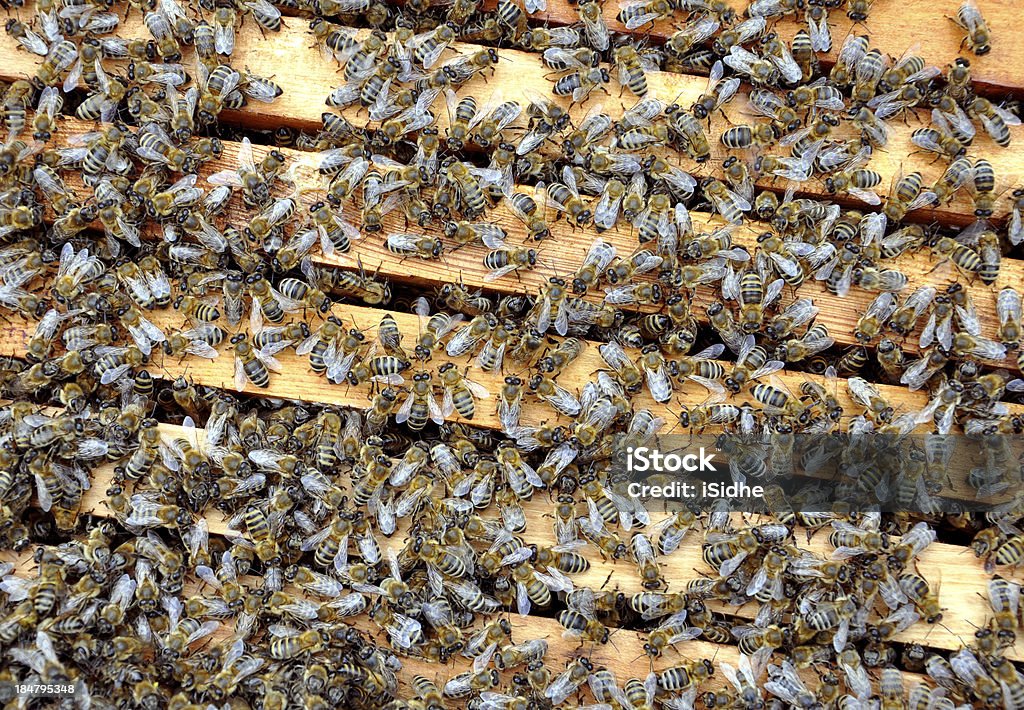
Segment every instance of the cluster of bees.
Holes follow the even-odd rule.
[[[1024,421],[1004,400],[1024,385],[997,367],[1012,356],[1022,368],[1021,292],[1010,284],[994,292],[996,331],[987,333],[974,301],[1000,280],[1000,257],[1023,241],[1024,188],[997,214],[1002,186],[989,159],[969,154],[979,129],[1004,149],[1019,116],[973,91],[970,60],[959,58],[944,71],[912,53],[894,59],[850,33],[828,71],[817,60],[831,49],[830,10],[866,22],[872,1],[754,0],[742,17],[721,0],[632,0],[617,15],[629,31],[668,20],[676,29],[660,46],[610,32],[598,0],[577,3],[578,23],[556,28],[529,22],[544,2],[501,0],[488,12],[476,0],[390,5],[375,0],[131,2],[150,38],[118,38],[121,15],[111,3],[51,0],[13,9],[5,31],[39,60],[36,74],[5,86],[0,171],[0,304],[32,331],[23,349],[0,364],[0,544],[35,564],[0,568],[0,697],[13,705],[15,684],[77,685],[68,706],[167,708],[551,708],[586,702],[601,708],[1024,708],[1024,679],[1009,656],[1021,619],[1020,584],[993,575],[985,590],[990,613],[960,649],[942,653],[902,640],[905,630],[943,623],[937,585],[919,559],[940,534],[966,540],[991,575],[1024,562],[1019,458],[1011,443]],[[733,479],[763,482],[769,509],[758,519],[688,506],[660,521],[621,491],[615,456],[670,429],[717,433]],[[255,22],[271,41],[284,24],[302,22],[340,78],[316,135],[280,128],[264,151],[220,120],[222,111],[277,99],[281,86],[232,63],[239,22]],[[485,287],[540,267],[561,221],[598,233],[575,269],[503,298],[453,282],[424,297],[374,273],[318,267],[315,254],[360,253],[360,240],[381,240],[394,259],[441,260],[453,249],[482,246]],[[171,361],[221,357],[229,344],[236,390],[269,389],[281,356],[367,401],[352,409],[234,393],[166,374]],[[871,156],[888,145],[889,122],[927,107],[932,117],[911,139],[948,165],[931,186],[916,172],[900,176],[883,197]],[[499,46],[535,51],[552,74],[552,97],[478,101],[465,86],[499,66]],[[821,322],[814,298],[782,296],[816,282],[839,301],[858,289],[874,294],[844,351]],[[792,496],[780,482],[838,458],[853,505]],[[653,97],[647,75],[653,69],[709,73],[708,89],[688,107]],[[652,672],[624,679],[591,658],[622,634],[638,635]],[[948,204],[966,194],[976,220],[957,234],[911,221],[916,210]],[[916,256],[946,261],[964,283],[912,288],[898,265]],[[417,335],[384,312],[374,335],[352,326],[340,301],[415,313]],[[954,17],[969,51],[984,57],[993,39],[981,12],[968,1]],[[912,449],[908,457],[829,449],[827,434],[880,437]],[[947,476],[959,428],[984,449],[962,484]],[[567,386],[592,338],[603,364],[578,393]],[[637,100],[616,119],[596,105],[614,79]],[[739,666],[689,652],[692,640],[737,645]],[[699,539],[706,570],[685,581],[668,572]],[[924,391],[923,407],[907,412],[873,380]],[[742,92],[753,111],[748,124],[710,130]],[[878,211],[794,195],[807,182]],[[983,513],[961,513],[949,493],[1005,501]],[[793,392],[774,375],[785,369],[817,374]],[[703,403],[681,407],[677,395],[690,381],[708,393]],[[520,244],[492,217],[503,208],[522,223]],[[788,44],[773,29],[785,17],[806,24]],[[628,255],[604,237],[629,230],[639,247]],[[832,550],[812,553],[799,538],[819,529]],[[504,376],[500,391],[476,383],[472,370]],[[718,212],[722,222],[702,230],[690,210]],[[574,649],[534,632],[547,620]],[[66,114],[99,127],[72,135]],[[576,119],[559,97],[593,105]],[[495,429],[470,425],[495,406]],[[866,495],[900,512],[867,512]],[[754,221],[764,231],[744,243],[742,224]],[[591,584],[599,560],[616,573]],[[788,191],[756,190],[775,177]]]

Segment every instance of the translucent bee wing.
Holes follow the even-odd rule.
[[[864,189],[853,187],[847,188],[847,193],[851,196],[869,205],[876,206],[881,205],[881,198],[875,193]]]
[[[888,320],[896,309],[897,305],[895,296],[890,292],[886,292],[879,294],[869,305],[865,314],[868,317],[872,317],[876,318],[881,322]]]
[[[436,424],[440,425],[444,423],[445,416],[432,394],[428,393],[427,398],[426,396],[430,419]]]
[[[190,354],[209,359],[216,359],[219,355],[218,351],[213,347],[204,341],[200,340],[194,340],[186,347],[186,351]]]
[[[245,372],[243,360],[236,356],[235,361],[234,379],[235,389],[240,391],[244,390],[246,382],[248,378]]]
[[[768,55],[769,60],[775,65],[786,82],[791,84],[798,83],[801,79],[803,75],[802,71],[786,47],[780,43],[779,46],[780,52],[776,54],[772,54]]]
[[[767,307],[776,301],[781,294],[785,285],[785,281],[781,278],[773,281],[767,285],[764,291],[764,295],[761,303],[762,307]]]
[[[726,65],[738,72],[749,75],[752,71],[753,63],[759,61],[758,57],[750,51],[738,46],[734,46],[730,49],[730,53],[723,58]]]
[[[490,397],[490,392],[480,383],[463,378],[463,383],[475,398],[482,399],[486,399]]]
[[[629,13],[634,8],[644,7],[649,5],[648,0],[631,0],[620,4],[621,12],[626,13],[627,20],[623,23],[628,30],[634,30],[644,25],[655,21],[660,17],[660,13],[656,12],[649,12],[634,14]]]
[[[485,275],[484,279],[486,282],[490,282],[499,279],[517,269],[516,264],[511,264],[492,271]]]
[[[568,334],[569,320],[569,307],[567,301],[562,300],[558,306],[554,323],[555,325],[555,332],[559,335],[564,337]]]
[[[769,360],[760,368],[759,368],[753,372],[750,379],[758,379],[774,373],[783,370],[785,365],[782,361],[776,360]]]
[[[1021,119],[1015,114],[1007,109],[993,104],[992,107],[993,111],[1009,126],[1017,126],[1022,125]]]
[[[773,251],[769,256],[778,269],[787,276],[792,277],[800,276],[801,270],[800,264],[795,260],[788,258],[784,255]]]
[[[973,345],[968,352],[978,358],[998,361],[1006,357],[1006,348],[1001,344],[986,338],[975,336]]]
[[[446,387],[444,391],[442,402],[440,406],[440,411],[443,417],[450,417],[455,411],[455,406],[453,398],[453,393],[451,388]]]
[[[832,39],[828,21],[827,14],[823,13],[820,19],[816,20],[808,13],[806,17],[813,50],[816,52],[827,52],[831,51],[832,45]]]
[[[954,105],[954,111],[942,111],[943,116],[946,118],[950,125],[954,127],[958,133],[966,139],[973,139],[976,133],[976,131],[971,120],[959,105]]]

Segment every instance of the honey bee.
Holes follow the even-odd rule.
[[[983,98],[975,97],[968,107],[968,114],[980,120],[984,129],[996,144],[1002,147],[1009,147],[1011,135],[1008,126],[1018,126],[1022,123],[1017,116],[1006,109],[995,105]]]
[[[591,0],[586,0],[578,5],[577,10],[587,44],[599,52],[606,51],[610,45],[610,35],[602,13],[600,4]]]
[[[743,223],[743,213],[751,210],[751,205],[747,200],[728,189],[721,181],[713,178],[707,178],[701,185],[705,195],[719,214],[728,221],[737,224]]]
[[[646,24],[653,23],[670,15],[673,8],[671,3],[658,0],[632,0],[621,4],[618,19],[630,30],[634,30]]]
[[[1015,637],[1019,622],[1018,612],[1020,597],[1020,587],[1015,583],[1002,579],[997,578],[989,581],[988,586],[988,598],[994,613],[993,626],[1001,638],[1011,642]]]
[[[957,11],[957,17],[952,19],[967,33],[960,47],[965,45],[976,55],[981,56],[986,54],[990,51],[992,38],[988,25],[977,6],[972,0],[966,0]]]
[[[710,159],[711,155],[710,145],[699,120],[690,112],[683,110],[680,106],[673,104],[666,109],[666,113],[669,117],[669,127],[676,137],[675,146],[698,163],[703,163]]]
[[[574,417],[580,413],[581,407],[577,398],[570,392],[556,383],[553,379],[539,373],[530,379],[528,384],[531,392],[548,402],[556,411],[567,416]]]
[[[952,131],[951,127],[941,113],[935,110],[932,116],[933,126],[915,129],[911,135],[911,141],[920,148],[933,152],[951,159],[955,159],[964,155],[966,148]]]
[[[433,388],[429,372],[422,371],[413,376],[413,382],[408,396],[396,414],[396,422],[400,424],[408,422],[410,429],[417,431],[423,428],[426,424],[428,417],[437,424],[441,424],[445,421],[443,413],[433,396]]]
[[[766,87],[776,83],[779,76],[779,71],[773,62],[739,46],[733,46],[723,58],[724,63],[741,74],[745,75],[752,84],[761,87]],[[787,71],[795,67],[798,72],[800,67],[794,63]]]
[[[449,362],[442,365],[439,370],[441,378],[441,383],[444,388],[444,395],[441,407],[442,414],[447,417],[456,411],[462,416],[468,419],[472,419],[475,411],[475,399],[485,399],[490,396],[488,390],[480,384],[466,378],[459,374],[454,364]]]

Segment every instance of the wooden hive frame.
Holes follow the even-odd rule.
[[[324,97],[339,83],[335,67],[321,61],[302,18],[286,18],[284,29],[265,43],[250,22],[239,31],[233,64],[276,79],[285,92],[277,101],[224,112],[221,119],[252,130],[283,126],[306,130],[319,129]],[[390,280],[430,291],[454,280],[500,294],[535,291],[551,276],[572,274],[595,235],[573,231],[562,221],[553,224],[554,247],[542,249],[542,263],[534,270],[488,282],[479,245],[446,252],[440,264],[409,259],[399,263],[383,248],[381,235],[366,235],[346,254],[327,256],[315,252],[314,261],[326,268],[355,270],[357,259]],[[948,614],[942,625],[916,624],[894,640],[947,650],[959,648],[990,615],[985,593],[988,576],[968,548],[936,542],[919,558],[920,568],[941,581],[940,599]],[[898,57],[907,47],[901,28],[915,22],[922,38],[919,51],[928,61],[943,67],[960,52],[961,30],[924,0],[890,3],[878,1],[869,23],[872,45]],[[1016,19],[1011,0],[977,0],[997,37],[991,55],[973,62],[975,89],[993,97],[1024,88],[1024,46],[1009,39]],[[536,55],[504,48],[494,76],[473,79],[463,90],[484,101],[498,90],[505,99],[524,99],[527,90],[549,95],[550,83]],[[268,390],[245,386],[245,393],[362,409],[368,404],[364,393],[341,386],[328,387],[297,358],[282,354],[289,377],[274,377]],[[913,129],[927,121],[927,112],[919,111],[905,123],[895,123],[888,151],[876,156],[871,165],[883,175],[883,187],[902,173],[917,169],[929,183],[940,175],[944,166],[917,152],[908,140]],[[854,344],[858,316],[875,295],[854,287],[845,299],[837,299],[818,282],[807,282],[798,295],[812,297],[820,309],[818,319],[841,344]],[[158,377],[188,376],[197,384],[234,390],[230,352],[215,360],[161,361]],[[632,660],[643,656],[643,636],[631,630],[616,630],[611,645],[587,650],[594,662],[614,670],[620,679],[638,674]],[[990,287],[975,282],[968,287],[987,335],[997,327],[994,303],[998,287],[1022,284],[1024,261],[1004,258],[998,282]],[[649,76],[652,97],[688,106],[706,87],[706,78],[663,72]],[[635,569],[627,561],[593,560],[591,569],[573,580],[597,588],[610,578],[609,585],[627,593],[641,590]],[[552,619],[534,615],[516,619],[516,639],[547,637],[554,658],[567,659],[580,653],[574,642],[561,639],[561,627]],[[697,573],[712,570],[702,560],[698,535],[690,534],[679,551],[662,563],[671,588],[679,588]],[[955,272],[917,254],[901,256],[896,266],[910,278],[909,288],[929,284],[941,287],[957,278]],[[34,73],[37,58],[21,51],[7,34],[0,37],[0,80],[14,80]],[[963,195],[951,203],[911,214],[911,219],[956,227],[974,222],[971,203]],[[1020,151],[999,149],[980,131],[970,154],[988,156],[1001,179],[1021,174]],[[736,663],[737,648],[692,641],[656,663],[663,668],[684,658],[717,657]],[[635,401],[671,421],[673,411],[705,402],[707,392],[690,384],[677,390],[669,406],[657,405],[645,394]],[[544,496],[523,503],[532,542],[551,544],[554,540]],[[22,358],[34,323],[16,319],[0,326],[0,352]],[[592,342],[558,382],[577,390],[602,363]],[[80,513],[108,516],[103,494],[113,474],[111,465],[95,469],[93,486],[83,499]],[[335,307],[335,314],[371,336],[385,311],[380,308]],[[548,11],[531,17],[531,24],[573,24],[577,10],[565,0],[548,0]],[[413,673],[444,677],[469,668],[468,662],[460,657],[444,670],[411,658],[400,677],[405,684]],[[881,389],[898,411],[918,410],[927,402],[927,395],[882,385]],[[747,122],[748,108],[740,98],[712,119],[710,135],[716,136],[731,123]],[[522,225],[502,206],[486,215],[509,232],[510,242],[521,243],[526,235]],[[654,43],[666,41],[676,27],[661,21],[632,34]],[[625,255],[634,250],[636,237],[623,228],[601,235]],[[201,175],[236,166],[238,145],[228,142],[223,157],[204,166]],[[849,31],[859,31],[840,11],[830,14],[835,48]],[[494,429],[501,427],[489,402],[481,402],[471,425]],[[550,409],[532,403],[524,408],[524,422],[532,424],[556,420]],[[635,101],[628,95],[603,98],[605,111],[616,118]],[[768,227],[750,222],[733,235],[736,242],[752,248],[757,234]],[[415,315],[392,313],[407,340],[414,340],[419,328]],[[295,174],[299,189],[323,185],[309,164]],[[183,324],[176,311],[154,313],[153,322],[167,330]],[[118,31],[128,37],[147,36],[137,12]],[[31,556],[4,554],[20,574],[31,574]],[[694,212],[695,231],[720,225],[718,217]],[[602,10],[613,32],[625,31],[615,18],[617,3],[607,2]],[[499,374],[477,373],[473,376],[495,393],[502,383]],[[785,17],[774,28],[789,40],[801,24]],[[832,199],[816,181],[801,185],[802,194]],[[229,533],[225,519],[214,514],[208,520],[212,534]],[[700,318],[712,295],[698,288],[694,311]],[[808,542],[811,550],[827,555],[829,548],[821,532]],[[716,609],[745,620],[754,617],[752,607]],[[847,411],[858,411],[841,381],[836,392]],[[63,123],[67,133],[79,133],[91,127],[70,118]],[[383,234],[404,229],[401,218],[389,216]],[[302,75],[280,72],[282,58],[304,69]],[[1008,657],[1024,662],[1024,641],[1007,650]],[[792,374],[782,378],[794,391],[806,374]],[[180,427],[161,423],[164,436],[181,435]],[[783,191],[784,185],[759,179],[758,187]],[[1011,128],[1015,148],[1024,138],[1024,128]],[[719,162],[727,154],[715,141],[712,162]],[[904,343],[907,353],[916,353],[916,333]],[[1003,197],[995,215],[1004,219],[1009,202]],[[353,110],[343,112],[354,124],[366,117]],[[1004,577],[1022,580],[1018,570],[1000,570]],[[288,158],[300,162],[309,157],[287,150]],[[373,634],[379,629],[365,620],[357,623]],[[574,105],[570,114],[578,119],[586,109]],[[861,208],[854,199],[841,198],[839,202]],[[920,678],[905,673],[908,687]],[[476,47],[456,45],[455,51],[473,51]],[[1010,359],[997,365],[1017,369]],[[304,206],[316,198],[303,193]],[[396,532],[396,544],[409,529]],[[442,109],[439,124],[447,122]]]

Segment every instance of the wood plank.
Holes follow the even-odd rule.
[[[332,385],[308,368],[307,358],[289,349],[276,356],[288,376],[272,375],[269,389],[257,388],[247,381],[241,391],[250,394],[360,408],[368,406],[371,395],[368,387],[354,388],[348,385]],[[234,364],[230,343],[220,345],[221,356],[215,359],[191,358],[180,360],[154,350],[154,363],[148,367],[154,376],[167,379],[185,376],[197,384],[235,391]],[[390,313],[403,333],[405,347],[411,347],[419,327],[418,317],[411,314],[342,304],[331,311],[348,326],[364,332],[367,343],[373,342],[380,322],[385,313]],[[672,425],[680,408],[700,405],[708,400],[707,390],[688,380],[683,386],[676,386],[671,402],[663,405],[655,402],[645,390],[631,399],[634,408],[646,408]],[[582,353],[559,377],[559,384],[578,393],[596,371],[609,368],[598,352],[597,344],[590,342]],[[472,424],[487,428],[500,429],[500,422],[495,411],[497,394],[502,387],[504,373],[485,372],[474,366],[470,377],[492,393],[492,400],[478,402]],[[13,314],[0,330],[0,353],[23,357],[26,343],[34,328],[30,322]],[[928,394],[922,391],[910,392],[905,387],[879,384],[878,389],[898,414],[921,410],[928,403]],[[524,401],[522,421],[523,425],[536,425],[542,422],[566,422],[549,405],[535,401],[529,394]],[[184,317],[175,310],[165,309],[146,313],[148,318],[167,333],[185,326]],[[833,387],[822,378],[809,373],[783,371],[778,374],[779,380],[795,394],[802,383],[809,380]],[[837,380],[835,394],[847,417],[864,411],[850,396],[844,380]],[[433,371],[446,362],[454,362],[461,370],[470,363],[469,355],[452,359],[440,350],[425,369]],[[505,373],[523,374],[526,370],[506,360]],[[749,395],[742,393],[734,398],[735,402],[749,401]],[[407,378],[423,366],[415,363],[406,374]],[[1011,412],[1024,411],[1023,405],[1009,405]],[[455,412],[452,420],[468,422]],[[637,357],[637,351],[626,350],[633,357]]]
[[[242,391],[249,394],[332,404],[361,410],[366,408],[372,395],[367,388],[353,388],[347,385],[332,385],[308,368],[307,360],[288,349],[277,356],[288,376],[271,374],[271,386],[266,390],[255,387],[247,380]],[[155,353],[157,359],[149,368],[156,377],[168,379],[184,376],[197,384],[231,390],[235,389],[233,357],[230,344],[221,345],[221,356],[214,360],[195,358],[180,360]],[[660,433],[683,432],[676,425],[679,411],[706,403],[708,391],[694,383],[688,382],[682,386],[676,385],[672,400],[666,404],[658,404],[645,389],[631,400],[635,408],[646,408],[665,421]],[[595,343],[587,341],[585,350],[560,376],[559,383],[577,396],[596,370],[607,369]],[[470,377],[491,392],[491,400],[477,400],[473,425],[500,430],[501,424],[496,409],[496,397],[503,384],[503,373],[484,372],[475,367]],[[847,418],[863,412],[864,408],[852,399],[845,380],[839,378],[833,385],[822,378],[807,373],[781,372],[777,378],[793,393],[798,393],[804,381],[813,381],[835,390],[835,395]],[[34,326],[18,316],[12,316],[0,329],[0,353],[22,357]],[[336,306],[334,312],[349,327],[353,326],[365,333],[368,343],[376,339],[376,329],[386,311],[354,306]],[[900,386],[877,385],[879,392],[899,414],[920,411],[930,400],[925,391],[911,392]],[[566,425],[571,423],[547,404],[527,393],[523,401],[522,424],[532,426],[547,423]],[[966,481],[973,462],[957,459],[952,463],[950,485],[942,494],[961,499],[974,489]],[[407,348],[416,341],[419,325],[418,317],[406,313],[390,312],[402,332]],[[148,312],[150,319],[167,333],[184,326],[183,316],[175,310]],[[427,368],[431,372],[445,362],[455,362],[460,370],[469,364],[470,357],[450,358],[441,350]],[[1010,404],[1007,410],[1012,414],[1024,413],[1024,405]],[[733,402],[753,401],[747,392],[732,397]],[[515,372],[515,365],[508,360],[504,373]],[[449,419],[469,423],[456,412]],[[627,351],[632,358],[638,358],[638,352]],[[518,372],[526,380],[525,370]],[[732,366],[722,363],[727,371]]]
[[[440,226],[429,225],[422,232],[443,240],[449,247],[440,260],[398,259],[385,248],[385,236],[394,231],[408,231],[409,225],[399,209],[385,216],[383,231],[377,234],[367,233],[345,254],[323,255],[316,246],[311,254],[315,263],[355,271],[359,260],[370,270],[379,268],[381,275],[391,280],[422,287],[439,287],[446,283],[461,282],[471,289],[483,288],[503,295],[537,291],[552,276],[570,277],[579,269],[593,240],[599,237],[592,231],[572,229],[565,220],[551,223],[553,239],[534,245],[529,240],[525,225],[502,203],[483,217],[507,231],[510,244],[529,243],[540,251],[536,270],[523,270],[494,281],[485,280],[489,270],[482,262],[489,250],[479,243],[455,249]],[[788,286],[780,304],[785,306],[797,298],[811,297],[820,310],[817,322],[825,324],[838,343],[846,345],[858,344],[855,334],[859,320],[877,294],[854,286],[844,299],[828,291],[823,282],[809,279],[796,292]],[[949,261],[944,264],[926,247],[893,260],[879,262],[886,268],[897,268],[909,278],[906,294],[917,287],[931,285],[940,290],[963,279]],[[1024,283],[1024,260],[1005,258],[995,283],[989,287],[979,281],[965,284],[973,300],[986,337],[996,337],[999,320],[995,309],[997,290]],[[299,164],[293,174],[302,216],[309,206],[322,198],[328,182],[317,173],[309,153],[282,149],[291,164]],[[625,256],[640,247],[632,227],[623,219],[618,226],[599,235]],[[752,221],[739,228],[732,236],[734,245],[745,247],[753,256],[760,248],[756,236],[772,229],[768,224]],[[223,156],[202,166],[200,177],[237,166],[238,143],[226,141]],[[719,299],[718,288],[699,286],[693,301],[694,316],[702,323],[707,323],[706,307]],[[220,224],[244,225],[253,215],[236,196],[229,205]],[[695,233],[710,232],[725,225],[719,217],[696,211],[691,214]],[[908,355],[918,353],[919,332],[927,318],[921,318],[909,336],[895,339]],[[361,225],[361,207],[352,200],[343,206],[343,216],[352,224]],[[68,185],[83,197],[91,193],[76,176],[68,174]],[[64,123],[72,134],[89,129],[89,124],[71,118]],[[161,238],[160,226],[148,221],[145,230],[152,238]],[[1009,357],[999,364],[1014,370],[1020,369],[1015,358]],[[599,303],[603,294],[591,291],[587,299]],[[253,146],[258,161],[268,148]],[[646,305],[638,310],[654,313],[659,307]],[[281,186],[282,192],[294,190]]]
[[[248,66],[256,74],[275,77],[285,94],[269,105],[255,102],[236,114],[224,113],[225,120],[240,121],[250,128],[275,128],[282,124],[313,131],[319,128],[324,99],[341,81],[335,66],[323,62],[308,30],[294,20],[273,37],[274,51],[270,53],[251,22],[238,32],[234,67]],[[566,108],[570,101],[551,96],[552,84],[537,54],[505,49],[494,74],[479,76],[460,88],[459,95],[473,94],[483,104],[499,91],[503,99],[525,100],[526,92],[532,91],[551,97]],[[909,138],[918,121],[929,121],[926,112],[904,123],[894,122],[886,151],[876,151],[869,165],[883,176],[882,186],[889,186],[901,172],[920,171],[929,185],[941,175],[945,166],[916,150]],[[650,96],[688,107],[707,87],[704,78],[659,71],[649,76]],[[971,154],[988,156],[1001,181],[1021,173],[1021,163],[1014,151],[997,148],[985,134],[977,136]],[[742,95],[725,108],[726,119],[716,114],[711,123],[712,160],[717,162],[728,156],[716,137],[731,125],[751,122],[751,110]],[[0,79],[14,79],[35,71],[37,57],[17,49],[15,41],[6,35],[0,38],[0,52],[14,58],[0,69]],[[958,196],[949,206],[915,212],[911,218],[965,224],[974,221],[973,210],[965,196]],[[599,97],[605,112],[615,119],[636,102],[630,94],[619,97],[612,95]],[[124,37],[146,36],[136,13],[120,31]],[[279,74],[280,60],[284,55],[296,66],[307,68],[300,76]],[[352,107],[342,113],[355,125],[366,125],[367,113]],[[448,125],[443,99],[436,100],[434,107],[440,128]],[[998,218],[1008,212],[1008,192],[1001,199],[995,213]],[[462,54],[479,50],[479,46],[456,44],[451,49]],[[590,106],[571,106],[569,115],[578,120]],[[803,186],[809,193],[822,194],[823,186],[814,181]],[[1011,127],[1011,133],[1018,142],[1024,135],[1024,126]],[[689,158],[680,162],[684,168],[702,173]],[[514,129],[525,126],[525,114],[510,126]],[[772,185],[777,180],[758,178],[759,186]],[[193,59],[187,51],[183,62],[190,67]]]
[[[919,557],[918,569],[938,590],[940,602],[944,609],[956,611],[955,615],[948,614],[941,625],[916,624],[896,637],[899,641],[920,643],[938,648],[955,649],[970,637],[976,627],[983,625],[990,611],[985,593],[988,577],[981,563],[966,547],[934,543]],[[603,589],[606,585],[628,594],[644,591],[636,569],[630,561],[599,560],[595,556],[588,571],[572,576],[575,585]],[[715,572],[703,561],[700,532],[693,531],[678,550],[661,562],[670,591],[681,591],[690,579]],[[539,495],[521,504],[527,518],[527,542],[544,546],[557,544],[550,515],[551,505],[545,496]],[[83,494],[78,513],[109,516],[104,495],[113,477],[113,464],[102,464],[91,471],[92,487]],[[833,552],[824,532],[809,538],[806,549],[827,558]],[[216,535],[229,532],[224,514],[212,511],[207,516],[210,531]],[[714,608],[745,618],[753,618],[757,610],[753,604],[735,608],[719,604]],[[162,438],[168,439],[187,434],[178,426],[160,424]],[[1007,578],[1024,579],[1024,571],[1001,568],[999,573]],[[1012,651],[1016,659],[1024,660],[1024,639],[1020,639]],[[410,522],[404,520],[393,540],[405,540]],[[204,431],[198,430],[191,435],[200,447],[205,439]],[[966,475],[967,465],[950,467],[960,475]],[[805,530],[797,529],[794,536],[803,544]],[[275,396],[291,398],[290,394],[274,391]],[[211,384],[201,378],[198,383]],[[659,516],[654,514],[655,527]]]
[[[911,46],[927,61],[944,69],[958,55],[968,57],[972,63],[972,76],[977,90],[984,93],[1003,94],[1024,88],[1024,79],[1020,70],[1024,65],[1024,49],[1013,40],[1019,9],[1012,0],[976,0],[976,4],[989,25],[993,35],[992,50],[986,55],[978,58],[960,44],[965,33],[948,18],[955,15],[958,4],[951,4],[939,13],[929,0],[908,0],[904,2],[875,2],[866,23],[855,23],[847,17],[845,6],[829,11],[828,21],[833,39],[833,50],[818,57],[827,69],[832,66],[844,38],[851,32],[870,35],[872,45],[897,59]],[[658,44],[664,43],[688,22],[688,13],[681,10],[666,18],[634,30],[628,30],[618,19],[621,3],[610,1],[602,5],[602,16],[611,32],[626,34]],[[529,16],[531,24],[560,26],[576,24],[580,21],[576,7],[567,0],[548,0],[546,9]],[[772,28],[789,43],[800,27],[807,28],[802,12],[776,19]],[[742,18],[750,2],[738,0],[730,3]],[[489,10],[497,8],[497,0],[484,0],[480,7]],[[912,40],[908,46],[907,28],[913,28]]]
[[[561,670],[562,665],[577,657],[588,657],[596,670],[607,669],[613,672],[621,688],[628,678],[643,678],[650,670],[656,672],[691,661],[710,660],[716,665],[716,673],[699,686],[702,692],[730,687],[718,664],[724,662],[736,667],[739,662],[739,649],[734,645],[715,644],[697,639],[678,644],[675,653],[667,652],[659,658],[649,662],[643,648],[647,634],[614,627],[607,645],[591,644],[580,645],[577,641],[562,637],[563,627],[554,619],[531,615],[526,617],[513,616],[509,619],[512,629],[511,642],[518,643],[533,639],[543,639],[548,643],[547,664],[555,675]],[[433,680],[441,687],[446,680],[460,673],[472,670],[472,660],[458,654],[447,664],[432,663],[420,658],[401,656],[403,668],[398,672],[399,690],[409,692],[413,675],[423,675]],[[29,579],[36,574],[37,566],[30,555],[0,552],[0,562],[6,561],[15,565],[14,574]],[[387,635],[364,615],[348,618],[347,623],[374,638],[377,644],[387,648]],[[210,636],[210,643],[217,644],[232,638],[233,625],[224,624]],[[924,677],[917,673],[902,672],[905,692],[918,683],[928,684]],[[190,577],[185,582],[183,595],[203,595],[204,585]],[[820,678],[814,670],[808,669],[800,673],[810,689],[814,690]],[[463,631],[465,638],[484,625],[490,618],[484,617]],[[245,585],[259,586],[260,578],[243,577],[239,580]],[[503,685],[510,683],[512,671],[501,673]],[[293,587],[285,587],[288,591],[317,602]],[[585,684],[580,691],[584,698],[591,698],[590,690]],[[458,700],[447,700],[448,707],[462,706]],[[777,664],[782,656],[777,656],[774,660]]]

